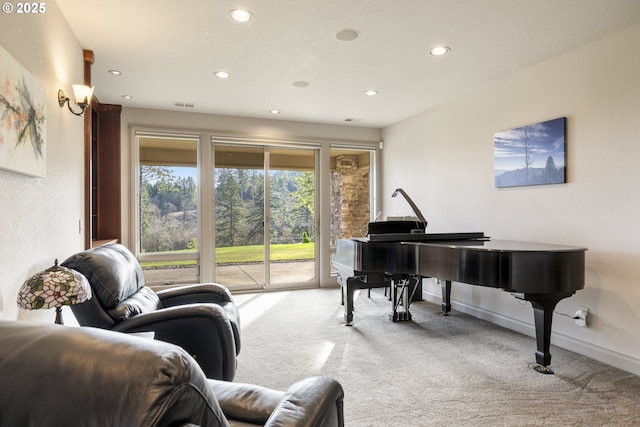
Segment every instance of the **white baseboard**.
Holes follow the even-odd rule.
[[[640,359],[634,358],[575,338],[570,336],[552,331],[551,339],[551,343],[557,346],[591,358],[636,375],[640,375]],[[533,324],[526,323],[516,319],[475,306],[470,305],[452,300],[451,305],[455,310],[523,334],[535,338],[535,328]],[[423,290],[423,300],[441,305],[442,301],[441,295],[428,292]]]

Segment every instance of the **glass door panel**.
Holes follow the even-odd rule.
[[[316,172],[316,151],[312,149],[289,149],[273,147],[269,149],[269,233],[269,276],[271,285],[297,284],[314,283],[316,276]]]
[[[264,203],[265,186],[264,177],[264,151],[262,147],[214,144],[215,169],[214,173],[215,189],[215,270],[216,282],[234,289],[259,289],[265,287]]]
[[[197,155],[198,139],[183,137],[157,136],[137,136],[139,154],[138,201],[138,255],[147,283],[156,284],[195,283],[199,280],[198,227],[198,188]]]
[[[249,290],[317,284],[316,249],[315,245],[316,235],[316,148],[293,148],[258,144],[254,145],[214,141],[215,176],[215,248],[216,264],[215,281],[235,290]]]

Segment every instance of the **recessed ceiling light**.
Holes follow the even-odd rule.
[[[123,98],[127,100],[131,100],[134,98],[130,95],[122,95],[122,99]]]
[[[121,71],[113,69],[108,71],[109,73],[116,76],[120,76],[122,74]]]
[[[337,40],[346,42],[355,40],[356,39],[360,36],[360,32],[358,30],[352,29],[343,29],[337,32],[336,32],[334,36]]]
[[[297,81],[293,83],[293,86],[296,87],[300,88],[304,88],[309,86],[309,82],[303,81]]]
[[[440,56],[445,54],[449,52],[450,50],[450,48],[446,46],[438,46],[433,48],[429,51],[430,55],[435,56]]]
[[[268,112],[271,114],[276,115],[281,113],[281,111],[276,109],[273,109]]]
[[[222,71],[218,71],[214,72],[214,74],[215,76],[221,79],[227,79],[231,77],[231,76],[228,72]]]
[[[242,23],[248,22],[252,20],[254,16],[252,12],[247,10],[239,9],[233,9],[228,12],[228,13],[232,20]]]
[[[370,96],[374,96],[380,93],[376,90],[368,90],[364,92],[365,95]]]

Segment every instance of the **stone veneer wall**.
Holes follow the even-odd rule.
[[[370,220],[369,207],[369,180],[370,170],[369,165],[359,166],[358,156],[352,155],[341,155],[336,158],[336,168],[331,174],[332,185],[331,206],[331,244],[335,245],[337,239],[366,236],[367,226]]]

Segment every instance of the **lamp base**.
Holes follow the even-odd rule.
[[[62,311],[61,307],[56,307],[56,311],[55,324],[63,325],[62,312]]]

